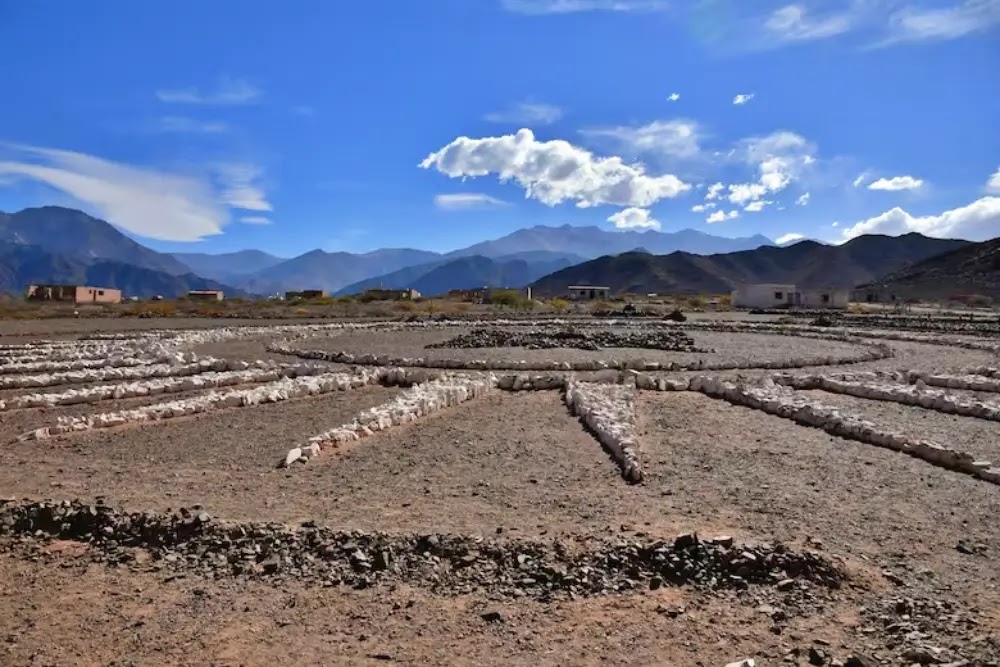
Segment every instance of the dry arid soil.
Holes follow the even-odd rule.
[[[374,382],[365,387],[30,439],[20,436],[68,417],[91,416],[204,396],[211,388],[54,406],[0,408],[0,665],[730,665],[900,665],[1000,665],[1000,486],[978,477],[695,391],[634,391],[629,428],[644,475],[640,484],[626,482],[612,448],[566,406],[563,389],[489,392],[334,446],[284,468],[286,453],[369,409],[404,399],[418,389]],[[902,368],[947,374],[1000,365],[1000,332],[964,335],[968,349],[945,342],[816,338],[765,333],[712,331],[709,317],[685,329],[699,347],[713,351],[426,348],[472,329],[472,325],[417,328],[398,323],[357,330],[315,327],[276,331],[274,323],[209,340],[203,332],[255,322],[154,322],[133,333],[118,321],[106,328],[97,320],[0,323],[0,379],[61,371],[15,367],[19,359],[66,360],[94,334],[117,333],[120,349],[150,358],[152,337],[176,353],[292,365],[304,360],[267,349],[277,341],[302,349],[453,360],[554,361],[647,359],[656,363],[730,360],[742,367],[724,372],[652,372],[657,379],[712,375],[762,387],[773,372],[768,362],[822,355],[847,358],[882,342],[894,352],[887,359],[782,370],[786,373],[849,373]],[[881,430],[906,433],[1000,465],[1000,421],[814,390],[793,393],[867,420]],[[0,401],[119,384],[116,379],[0,390]],[[953,390],[954,396],[1000,404],[1000,392]],[[560,328],[560,324],[490,323],[494,326]],[[359,368],[312,360],[342,374]],[[60,347],[15,347],[56,340]],[[611,382],[636,382],[626,371]],[[231,393],[261,384],[214,389]],[[487,376],[453,369],[458,377]]]

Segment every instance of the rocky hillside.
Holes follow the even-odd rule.
[[[807,240],[787,247],[762,246],[754,250],[704,256],[681,252],[661,256],[633,253],[603,257],[556,272],[537,281],[533,286],[538,295],[563,294],[569,285],[586,284],[609,286],[613,293],[656,293],[669,294],[724,293],[741,283],[791,283],[803,287],[852,287],[927,258],[969,245],[967,241],[930,238],[914,233],[897,237],[870,235],[859,237],[839,246],[830,246]]]
[[[901,270],[895,271],[865,286],[886,291],[904,298],[941,299],[961,295],[982,295],[990,297],[995,301],[1000,301],[1000,237],[988,241],[970,244],[916,263]]]

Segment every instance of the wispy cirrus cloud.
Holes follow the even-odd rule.
[[[195,87],[161,89],[156,91],[156,96],[160,101],[168,103],[185,104],[208,106],[240,106],[254,104],[262,97],[262,91],[243,78],[223,78],[218,84],[216,88],[208,90],[202,90]]]
[[[164,116],[159,119],[156,129],[161,132],[170,133],[205,134],[220,134],[229,132],[230,129],[227,123],[219,121],[205,121],[187,117],[175,116]]]
[[[596,11],[629,12],[648,12],[661,11],[667,9],[667,3],[663,0],[501,0],[500,5],[508,11],[531,15],[562,14]]]
[[[508,206],[511,204],[501,199],[482,193],[457,193],[453,194],[439,194],[434,197],[435,206],[440,209],[447,210],[463,210],[493,208]]]
[[[764,23],[764,27],[770,37],[786,42],[806,41],[827,38],[842,34],[851,29],[853,21],[852,15],[848,12],[837,13],[818,16],[813,16],[803,4],[790,4],[777,9],[768,16]]]
[[[912,43],[949,40],[984,32],[1000,26],[1000,0],[965,0],[946,7],[925,7],[907,6],[893,12],[889,18],[887,36],[875,45],[886,46],[903,43]]]
[[[169,241],[196,241],[209,236],[220,234],[229,220],[228,212],[211,185],[202,179],[107,160],[78,152],[26,145],[3,145],[0,151],[0,175],[35,181],[60,191],[93,208],[100,216],[124,230],[146,238]]]
[[[268,225],[272,222],[269,218],[262,216],[244,216],[239,218],[239,221],[245,224],[258,225]]]
[[[263,174],[263,168],[253,163],[241,162],[221,162],[213,165],[213,170],[221,187],[220,198],[224,203],[233,208],[262,212],[272,211],[273,207],[268,200],[261,181]]]
[[[485,120],[495,123],[507,123],[525,126],[535,126],[552,124],[560,119],[564,112],[560,107],[550,104],[528,101],[522,101],[512,105],[505,110],[489,113],[484,116]]]
[[[624,126],[587,128],[580,131],[587,138],[610,139],[625,152],[632,155],[653,153],[680,158],[690,158],[700,153],[701,149],[699,144],[702,134],[700,127],[695,121],[684,119],[677,119],[666,121],[656,121],[640,126]]]

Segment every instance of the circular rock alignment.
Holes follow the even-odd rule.
[[[425,349],[461,348],[470,349],[516,347],[528,349],[546,349],[567,348],[594,351],[610,348],[650,349],[681,352],[709,353],[714,351],[697,347],[694,340],[683,331],[677,330],[630,331],[618,332],[608,330],[588,331],[573,329],[546,329],[531,331],[514,331],[490,328],[477,328],[470,332],[439,343],[426,344]]]

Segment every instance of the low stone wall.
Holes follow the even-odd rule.
[[[547,600],[645,591],[663,586],[690,586],[704,591],[775,587],[780,591],[805,591],[804,596],[812,599],[820,590],[839,588],[847,576],[843,566],[814,551],[797,552],[781,544],[738,544],[728,537],[705,540],[692,533],[668,540],[618,538],[606,541],[592,541],[570,550],[557,540],[504,539],[442,534],[418,535],[339,531],[306,523],[297,529],[273,523],[224,523],[201,511],[181,509],[176,514],[131,513],[79,502],[28,502],[4,505],[0,500],[0,538],[39,541],[47,538],[88,543],[92,559],[114,565],[129,560],[134,549],[145,549],[165,570],[209,577],[351,586],[356,588],[405,584],[430,590],[439,595],[466,595],[480,590],[492,596]],[[789,604],[795,593],[785,592],[782,598]]]
[[[571,362],[544,361],[532,362],[522,361],[514,362],[494,359],[472,360],[409,358],[367,354],[355,355],[350,353],[298,348],[284,344],[267,345],[268,352],[293,356],[305,359],[326,361],[336,363],[375,366],[391,366],[490,371],[503,370],[526,371],[598,371],[606,369],[629,369],[649,371],[670,371],[780,369],[859,363],[881,360],[893,356],[892,350],[885,346],[871,346],[855,355],[832,355],[769,361],[747,364],[737,362],[702,360],[691,362],[676,362],[660,363],[641,359],[621,360],[587,360]]]
[[[297,398],[353,389],[377,382],[390,371],[382,370],[372,372],[363,370],[355,374],[333,373],[292,379],[286,378],[250,389],[221,392],[214,391],[192,398],[102,414],[60,418],[55,425],[41,428],[23,435],[20,440],[44,440],[57,435],[119,426],[127,424],[162,420],[207,412],[223,408],[241,407],[280,402]]]
[[[481,397],[497,387],[497,379],[491,375],[465,376],[446,376],[413,385],[412,372],[404,369],[392,369],[383,376],[382,381],[387,384],[412,386],[387,403],[361,412],[352,422],[342,425],[310,438],[308,444],[290,450],[280,464],[287,467],[298,461],[306,461],[318,455],[322,450],[339,446],[403,424],[411,423],[427,415]]]
[[[898,432],[880,431],[872,422],[850,415],[844,415],[837,409],[807,398],[769,380],[759,386],[754,386],[723,381],[718,378],[699,376],[691,380],[690,389],[731,403],[756,409],[791,420],[803,425],[818,428],[837,436],[899,451],[944,468],[972,475],[995,484],[1000,484],[1000,468],[986,461],[977,461],[972,455]]]
[[[631,483],[640,483],[643,479],[643,471],[638,455],[635,400],[636,392],[635,386],[580,382],[572,380],[567,382],[564,398],[567,405],[580,419],[610,453],[622,471],[622,476]]]
[[[0,365],[0,375],[20,374],[88,369],[96,369],[108,367],[117,367],[138,366],[147,364],[160,363],[167,361],[165,357],[157,359],[115,356],[106,358],[54,361],[32,361]]]
[[[23,388],[39,388],[73,384],[80,384],[113,381],[128,381],[149,378],[184,377],[209,372],[219,372],[229,370],[248,370],[250,366],[249,362],[223,360],[210,357],[205,357],[192,361],[188,361],[116,368],[87,369],[46,374],[0,376],[0,389]]]
[[[774,381],[779,384],[800,390],[821,390],[833,393],[849,395],[865,399],[892,402],[919,407],[936,411],[994,421],[1000,421],[1000,404],[964,398],[944,391],[929,389],[918,376],[915,385],[882,382],[877,380],[873,381],[853,381],[821,375],[795,375],[785,374],[774,376]]]
[[[283,365],[257,361],[247,370],[208,372],[198,375],[141,381],[68,390],[63,392],[43,394],[39,393],[23,395],[0,401],[0,411],[20,409],[96,403],[105,400],[114,400],[250,384],[256,384],[276,381],[280,379],[319,375],[330,371],[328,366],[305,364]]]

